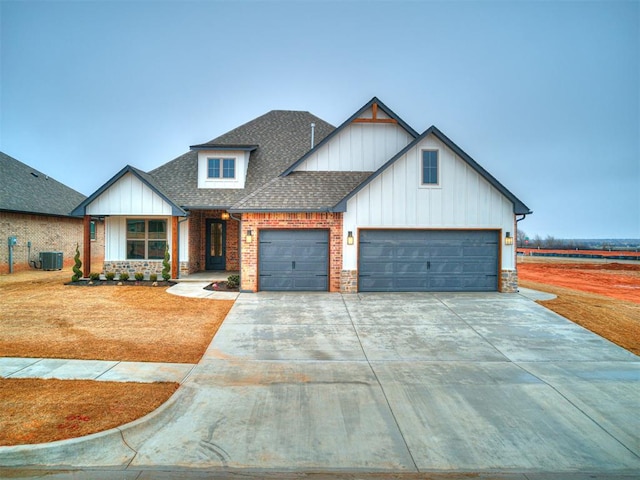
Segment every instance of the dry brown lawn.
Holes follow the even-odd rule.
[[[166,293],[165,288],[116,286],[104,287],[80,287],[63,285],[70,277],[69,272],[52,272],[33,271],[0,276],[0,357],[61,358],[186,363],[197,363],[233,304],[233,301],[185,298]]]
[[[62,358],[187,363],[197,364],[234,302],[180,297],[166,293],[165,288],[153,287],[80,287],[63,285],[70,279],[70,272],[32,271],[0,276],[0,357]],[[177,383],[132,383],[70,380],[0,379],[0,446],[40,443],[82,436],[119,426],[146,415],[166,401],[179,388]]]
[[[177,383],[130,383],[43,379],[0,379],[0,446],[5,446],[49,442],[87,435],[119,426],[141,417],[154,410],[166,401],[179,388]]]
[[[565,260],[533,257],[519,260],[519,277],[521,286],[554,294],[558,297],[552,300],[537,302],[637,355],[640,355],[640,263],[596,263],[585,260],[569,262]]]

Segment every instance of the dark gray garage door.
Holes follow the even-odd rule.
[[[328,230],[261,230],[259,234],[259,290],[284,291],[328,291]]]
[[[498,246],[499,236],[497,231],[465,231],[397,230],[362,230],[360,234],[359,263],[359,291],[496,291],[498,284]]]

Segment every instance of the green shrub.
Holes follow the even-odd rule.
[[[105,276],[106,280],[111,281],[113,281],[115,277],[115,273],[113,272],[108,272],[104,274],[106,275]]]
[[[91,272],[89,275],[90,280],[93,281],[98,281],[100,278],[100,273],[96,272]]]
[[[82,273],[81,269],[82,263],[80,259],[79,244],[77,244],[76,247],[76,253],[74,257],[75,265],[74,263],[73,270],[74,274],[72,277],[72,281],[75,282],[79,281],[83,274]]]
[[[240,282],[240,276],[236,274],[235,274],[233,275],[228,276],[227,281],[227,287],[230,288],[237,288]]]
[[[162,278],[166,281],[167,281],[171,278],[171,274],[170,272],[171,268],[170,261],[170,256],[168,246],[166,243],[164,259],[163,261]]]
[[[119,276],[120,281],[127,281],[129,278],[129,274],[126,272],[121,272]]]
[[[140,272],[135,272],[134,277],[136,281],[140,281],[144,280],[144,273]]]
[[[155,282],[156,282],[158,277],[157,274],[153,273],[149,276],[150,281]]]

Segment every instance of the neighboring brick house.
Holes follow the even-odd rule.
[[[63,252],[63,268],[72,266],[77,244],[83,252],[83,218],[70,216],[71,210],[86,197],[43,173],[5,154],[0,152],[0,239],[3,245],[0,249],[0,274],[25,270],[41,266],[39,260],[41,252]],[[90,226],[93,239],[93,261],[96,266],[102,262],[104,249],[104,233],[103,222],[94,220]],[[17,243],[12,248],[12,269],[9,263],[9,237],[15,237]]]
[[[419,134],[375,97],[337,128],[309,113],[297,111],[272,111],[210,141],[192,146],[189,152],[147,173],[128,165],[76,208],[73,214],[106,218],[105,270],[159,272],[165,247],[170,250],[173,277],[203,270],[240,270],[242,291],[281,290],[314,291],[516,291],[517,282],[514,239],[517,223],[532,211],[434,126]]]

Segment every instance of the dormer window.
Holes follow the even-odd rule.
[[[207,177],[210,179],[235,179],[236,175],[236,158],[207,158]]]
[[[244,188],[248,170],[251,153],[257,149],[258,145],[227,145],[203,144],[190,147],[198,152],[198,161],[197,165],[198,173],[198,189],[240,189]]]

